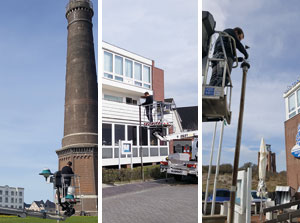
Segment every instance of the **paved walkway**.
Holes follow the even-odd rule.
[[[198,199],[197,184],[189,182],[177,183],[171,179],[168,183],[164,180],[130,184],[119,186],[109,187],[103,188],[103,207],[102,211],[103,217],[103,223],[181,223],[197,223],[198,217],[197,199]]]

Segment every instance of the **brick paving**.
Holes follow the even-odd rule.
[[[102,211],[103,219],[102,223],[178,223],[176,222],[185,223],[198,223],[198,207],[197,209],[198,195],[198,184],[189,181],[181,183],[177,183],[170,179],[167,183],[164,179],[159,181],[155,181],[140,183],[129,184],[120,186],[109,187],[103,188]]]

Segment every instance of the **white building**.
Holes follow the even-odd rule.
[[[287,120],[295,116],[300,113],[300,80],[298,80],[295,82],[290,86],[288,88],[284,94],[283,96],[285,101],[286,116],[286,120]]]
[[[140,98],[146,91],[153,95],[155,101],[164,101],[164,71],[154,66],[154,61],[120,48],[107,43],[103,41],[104,70],[102,74],[102,152],[103,166],[109,166],[118,165],[119,144],[119,140],[133,140],[133,164],[139,164],[141,161],[139,151],[139,108]],[[173,146],[169,145],[170,143],[159,141],[156,137],[151,134],[152,130],[146,127],[142,127],[142,133],[143,163],[156,163],[162,161],[173,150]],[[121,164],[130,164],[130,155],[121,155]],[[142,115],[142,121],[148,121]],[[142,106],[142,114],[144,114],[144,109]]]
[[[6,185],[7,186],[0,186],[0,207],[5,207],[23,209],[24,207],[24,188],[16,187],[10,187]]]

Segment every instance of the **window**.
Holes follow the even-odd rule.
[[[150,145],[153,146],[158,145],[158,141],[157,137],[153,135],[154,131],[153,129],[150,129]]]
[[[2,197],[0,197],[0,202],[2,202]]]
[[[9,196],[8,195],[8,191],[5,191],[5,195]]]
[[[134,65],[134,76],[135,80],[139,80],[142,81],[142,65],[138,63],[135,62]]]
[[[112,148],[102,148],[102,158],[105,159],[109,158],[113,158],[113,152]]]
[[[151,86],[148,84],[144,84],[144,87],[150,89]]]
[[[19,209],[22,209],[22,206],[19,206]]]
[[[112,53],[104,52],[104,71],[109,72],[113,72],[113,57]]]
[[[141,136],[142,140],[142,143],[140,144],[145,145],[147,146],[148,144],[148,131],[147,127],[142,127],[141,131],[142,133],[142,138]]]
[[[115,76],[115,80],[123,82],[123,78],[118,76]]]
[[[128,136],[128,140],[132,140],[133,141],[133,145],[137,145],[137,126],[127,126]]]
[[[135,85],[142,87],[142,83],[135,81]]]
[[[132,104],[132,98],[130,98],[126,97],[126,104]]]
[[[15,200],[15,203],[17,203],[17,197]]]
[[[8,203],[8,198],[6,197],[5,199],[5,203]]]
[[[115,55],[115,73],[121,75],[123,75],[123,58],[119,56]]]
[[[14,191],[11,191],[11,196],[14,196]]]
[[[115,128],[115,145],[118,146],[119,144],[119,140],[125,140],[125,126],[123,125],[117,125],[116,123]]]
[[[102,145],[105,146],[112,145],[112,125],[110,124],[102,124]]]
[[[14,198],[11,198],[11,203],[14,203]]]
[[[11,204],[11,208],[14,208],[13,204],[12,206]]]
[[[117,102],[122,103],[123,103],[123,97],[116,96],[104,94],[104,100]]]
[[[0,195],[2,195],[2,190],[0,190]]]
[[[132,70],[133,71],[132,65],[132,61],[131,61],[127,59],[125,59],[125,73],[126,77],[130,77],[131,78],[133,77],[132,72],[133,74]]]
[[[299,108],[300,104],[300,90],[298,90],[297,93],[297,105]]]
[[[291,111],[295,110],[295,94],[293,94],[288,98],[289,112],[293,112]]]
[[[22,198],[19,198],[19,203],[22,203]]]
[[[160,139],[160,145],[162,146],[167,145],[167,142],[165,141],[161,141]],[[162,130],[162,135],[167,135],[167,131],[164,127]]]
[[[113,75],[106,73],[104,73],[104,77],[111,79],[113,79]]]
[[[126,103],[129,104],[137,105],[137,100],[133,100],[132,98],[126,97]]]
[[[22,192],[19,192],[19,196],[22,196]]]
[[[144,82],[150,83],[150,67],[146,66],[143,66],[143,78]]]

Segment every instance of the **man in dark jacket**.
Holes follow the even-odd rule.
[[[153,122],[152,111],[153,105],[152,107],[153,103],[153,96],[148,93],[150,92],[146,92],[143,94],[145,95],[140,98],[144,98],[147,100],[141,105],[145,106],[146,113],[147,119],[148,117],[149,122]]]
[[[63,167],[61,172],[62,176],[63,174],[67,174],[69,175],[74,174],[74,173],[71,166],[72,166],[72,163],[73,162],[69,161],[66,166]],[[68,195],[67,194],[67,190],[68,188],[71,184],[71,176],[63,176],[64,178],[65,189],[64,192],[65,193],[64,196]]]
[[[229,80],[228,76],[230,75],[232,68],[232,67],[234,60],[237,56],[234,51],[234,48],[233,41],[227,37],[222,37],[227,58],[228,65],[229,69],[229,74],[227,71],[226,73],[225,86],[228,84]],[[242,29],[238,27],[237,27],[233,29],[226,29],[222,32],[224,32],[228,34],[234,38],[236,44],[236,48],[243,54],[246,60],[248,58],[248,54],[246,50],[240,41],[244,38],[244,34]],[[222,86],[223,72],[224,67],[218,62],[213,61],[215,62],[212,62],[212,76],[209,85],[214,86]],[[224,58],[224,54],[222,48],[220,37],[219,37],[216,42],[214,50],[214,58]]]

